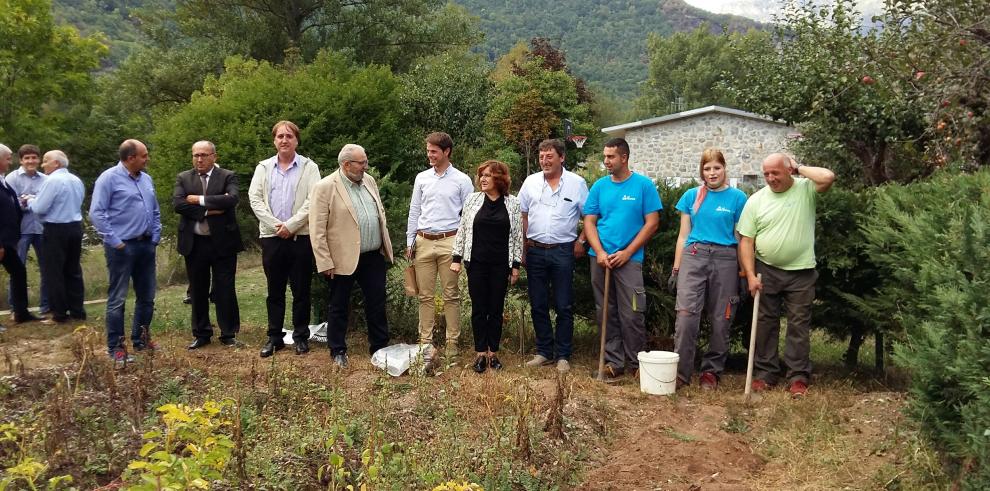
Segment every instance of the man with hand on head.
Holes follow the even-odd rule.
[[[27,199],[27,207],[40,218],[43,229],[42,249],[43,253],[42,269],[43,279],[50,287],[49,295],[52,317],[41,322],[47,324],[62,323],[71,319],[86,320],[86,313],[83,306],[84,296],[84,283],[81,264],[83,229],[81,208],[85,191],[83,181],[68,171],[69,161],[65,153],[59,150],[45,152],[42,167],[48,176],[35,197]]]
[[[256,167],[249,189],[249,201],[254,214],[258,218],[263,266],[267,281],[268,341],[260,351],[260,357],[267,357],[284,348],[282,327],[284,323],[286,304],[285,290],[287,283],[292,291],[292,321],[295,352],[300,355],[309,352],[309,328],[311,301],[310,295],[313,258],[308,222],[310,191],[320,179],[320,172],[316,162],[295,152],[300,142],[300,129],[290,121],[278,121],[271,130],[277,154],[260,162]]]
[[[175,182],[173,194],[173,208],[180,216],[178,231],[178,252],[184,256],[190,288],[192,332],[194,339],[187,349],[197,349],[210,343],[213,332],[209,317],[209,309],[212,283],[212,297],[216,306],[216,316],[220,331],[219,342],[226,346],[237,346],[236,335],[240,327],[239,309],[235,289],[237,254],[244,249],[236,216],[236,206],[239,202],[237,178],[235,172],[216,166],[217,155],[215,145],[209,141],[198,141],[191,146],[193,168],[179,173]]]
[[[328,281],[330,292],[328,311],[328,343],[333,361],[338,368],[348,367],[346,339],[351,292],[355,281],[363,292],[370,354],[388,345],[389,333],[386,312],[386,262],[393,262],[392,246],[387,228],[385,213],[375,179],[366,173],[368,166],[368,157],[363,147],[347,143],[338,154],[339,170],[322,179],[314,188],[310,200],[309,227],[316,268]]]
[[[739,256],[746,273],[751,294],[762,291],[758,314],[756,348],[752,386],[753,392],[760,392],[776,384],[780,369],[778,350],[781,312],[786,310],[787,324],[784,357],[789,390],[793,397],[805,396],[811,378],[810,343],[811,306],[815,296],[815,283],[818,275],[815,269],[814,239],[817,195],[827,191],[836,179],[834,173],[827,169],[799,164],[791,156],[777,152],[764,159],[762,167],[767,186],[753,194],[744,207],[736,229],[740,233]]]

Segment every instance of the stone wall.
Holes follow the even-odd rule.
[[[789,135],[795,133],[795,129],[782,124],[717,112],[710,113],[627,130],[625,136],[630,146],[632,169],[658,180],[665,179],[672,184],[678,184],[698,177],[700,155],[706,147],[715,147],[721,149],[727,161],[730,183],[735,186],[742,184],[758,186],[763,184],[761,165],[764,158],[770,154],[785,149]]]

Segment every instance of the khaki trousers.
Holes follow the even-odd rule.
[[[431,240],[417,235],[415,242],[413,265],[416,273],[420,304],[419,309],[419,331],[420,343],[433,343],[433,332],[436,308],[435,301],[438,273],[440,281],[446,324],[446,337],[448,349],[456,346],[460,335],[460,300],[457,274],[450,270],[452,259],[452,248],[456,236],[435,240]]]

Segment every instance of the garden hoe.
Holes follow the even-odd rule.
[[[757,325],[760,297],[762,289],[756,291],[754,296],[753,311],[748,356],[746,379],[744,393],[744,401],[750,403],[753,398],[752,389],[752,381],[754,365],[757,330]],[[762,274],[757,274],[757,279],[762,281]]]
[[[604,372],[605,366],[605,353],[606,333],[608,314],[610,276],[611,268],[605,267],[604,292],[602,303],[601,332],[599,359],[597,377],[597,381],[605,381],[605,376]]]

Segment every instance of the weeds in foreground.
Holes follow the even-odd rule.
[[[12,423],[2,423],[0,427],[0,463],[4,468],[3,473],[4,477],[0,482],[0,491],[4,491],[17,483],[33,491],[38,489],[38,482],[46,473],[49,467],[47,462],[37,460],[28,453],[25,433],[19,427]],[[70,475],[62,475],[47,479],[43,488],[52,491],[58,489],[71,483],[73,479]],[[12,489],[25,489],[24,487]]]

